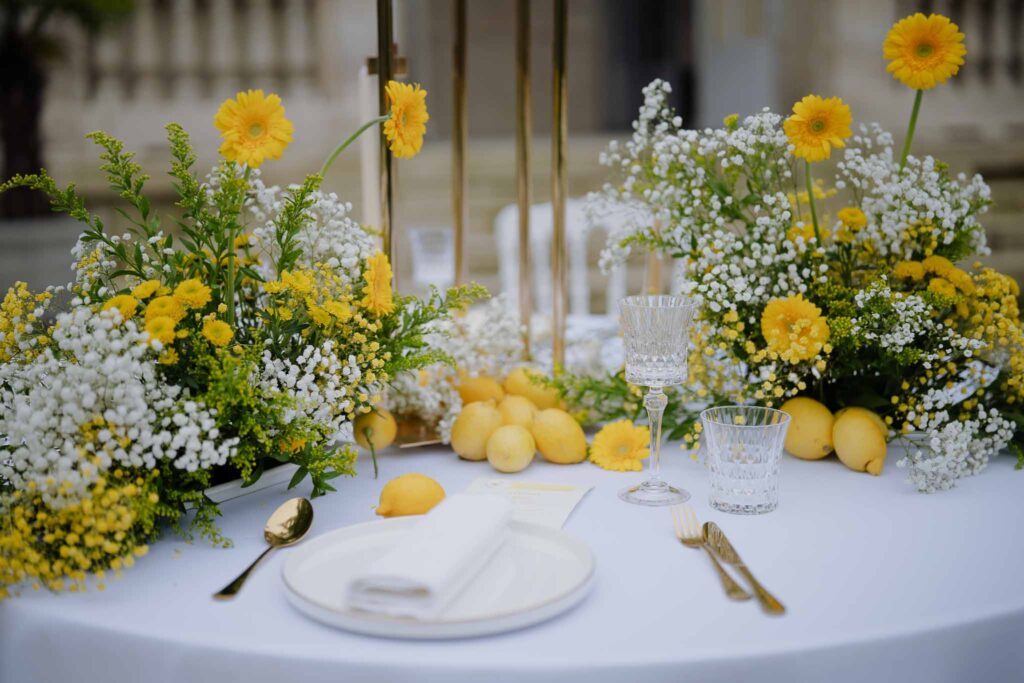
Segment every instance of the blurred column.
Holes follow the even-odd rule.
[[[272,31],[273,22],[272,9],[270,0],[249,0],[246,4],[245,30],[245,72],[249,81],[242,86],[248,88],[261,88],[267,91],[277,90],[278,84],[273,74],[274,60],[274,37]],[[286,4],[295,4],[293,0]]]
[[[199,63],[198,45],[195,36],[198,29],[195,12],[195,0],[173,0],[171,10],[171,62],[173,69],[172,93],[175,98],[196,99],[200,94],[198,69]]]
[[[239,74],[240,52],[236,28],[236,16],[233,0],[210,0],[209,38],[210,42],[210,56],[212,76],[212,97],[217,100],[233,96],[239,85]]]
[[[289,95],[303,97],[308,96],[313,90],[313,53],[314,47],[311,41],[310,23],[311,19],[306,0],[289,0],[284,6],[284,63],[286,86]]]
[[[132,42],[133,52],[132,63],[135,74],[133,93],[133,99],[145,101],[160,99],[163,95],[160,79],[161,72],[158,31],[155,0],[136,0],[135,10],[132,15]]]
[[[121,101],[124,97],[124,76],[127,63],[125,52],[126,34],[123,26],[114,25],[107,27],[98,33],[95,56],[96,64],[97,80],[95,96],[99,102],[114,102]]]

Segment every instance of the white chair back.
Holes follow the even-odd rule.
[[[566,203],[566,235],[569,272],[569,314],[589,315],[590,301],[589,268],[587,261],[587,243],[590,231],[598,231],[606,235],[615,227],[610,217],[588,222],[584,209],[584,200],[570,198]],[[550,202],[530,206],[530,245],[532,289],[535,312],[550,315],[552,308],[551,249],[553,230],[553,214]],[[519,212],[516,203],[501,208],[495,219],[495,237],[499,258],[499,273],[502,289],[511,308],[518,308],[519,246]],[[622,267],[608,275],[606,294],[606,313],[611,317],[618,317],[618,302],[626,293],[626,269]]]

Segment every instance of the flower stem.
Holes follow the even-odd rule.
[[[814,230],[815,237],[819,247],[822,247],[822,242],[815,204],[812,179],[811,170],[811,165],[809,161],[805,161],[805,167],[806,171],[805,176],[806,185]]]
[[[320,177],[325,177],[327,171],[339,155],[366,130],[376,124],[381,123],[387,120],[390,117],[386,115],[372,119],[363,125],[351,135],[338,145],[324,162],[319,172]]]
[[[904,144],[902,151],[899,171],[903,170],[910,150],[916,126],[923,95],[923,90],[917,90]]]
[[[243,199],[239,207],[238,214],[231,221],[229,225],[228,260],[228,276],[226,285],[227,311],[227,323],[233,326],[235,322],[235,245],[236,231],[238,227],[238,216],[244,208],[244,197],[248,190],[248,184],[251,173],[251,167],[246,164],[243,177],[245,188],[243,192]]]

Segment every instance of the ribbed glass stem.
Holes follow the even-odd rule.
[[[644,402],[649,417],[650,431],[650,452],[651,464],[646,485],[660,485],[660,454],[663,414],[668,400],[661,387],[650,387],[645,397]]]

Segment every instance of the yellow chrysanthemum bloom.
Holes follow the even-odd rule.
[[[161,352],[158,358],[158,363],[165,365],[175,365],[179,360],[179,355],[176,350],[173,348],[168,348]]]
[[[851,128],[852,116],[849,106],[837,97],[825,99],[815,95],[809,95],[793,105],[793,113],[784,123],[784,130],[790,142],[794,146],[793,155],[811,162],[829,159],[832,147],[841,148],[845,146],[844,140],[852,134]]]
[[[160,288],[161,284],[159,280],[146,280],[131,290],[131,294],[138,299],[143,300],[148,298],[154,294]]]
[[[138,306],[138,302],[136,298],[130,295],[119,295],[111,298],[101,307],[103,311],[112,309],[116,309],[120,312],[122,320],[127,320],[133,317]]]
[[[974,294],[976,289],[973,279],[967,272],[954,266],[948,270],[943,277],[947,280],[959,291],[965,294]]]
[[[173,296],[186,307],[195,309],[203,307],[211,301],[211,289],[203,283],[197,278],[192,278],[182,282],[175,288]]]
[[[867,218],[863,211],[857,207],[846,207],[837,211],[837,218],[846,226],[855,232],[867,226]]]
[[[170,317],[175,324],[183,318],[185,314],[185,310],[177,299],[172,296],[164,295],[152,299],[147,306],[145,312],[145,319],[148,321],[157,317]]]
[[[953,284],[947,280],[941,277],[936,277],[931,280],[928,285],[928,290],[936,294],[952,298],[957,296],[957,291]]]
[[[786,362],[795,363],[813,358],[821,352],[830,338],[830,331],[826,320],[821,314],[821,309],[800,295],[779,299],[774,299],[768,302],[761,316],[761,331],[768,345],[768,350]]]
[[[311,299],[306,299],[306,308],[309,316],[318,326],[325,327],[332,322],[332,317],[324,308],[318,305]]]
[[[146,321],[145,330],[149,335],[151,341],[158,341],[165,345],[172,343],[175,337],[175,320],[170,317],[165,315],[152,317]]]
[[[272,94],[265,96],[262,90],[251,90],[237,93],[236,98],[223,101],[213,121],[224,139],[219,151],[224,158],[257,169],[265,159],[279,159],[293,138],[293,125],[285,116],[285,110],[278,95]]]
[[[788,229],[786,234],[788,241],[796,243],[798,237],[802,237],[807,244],[815,237],[814,225],[810,221],[805,221],[797,224]],[[828,239],[831,234],[827,228],[821,227],[821,234],[822,240]]]
[[[390,108],[390,118],[384,122],[383,131],[393,155],[399,158],[412,158],[420,151],[426,130],[426,123],[429,119],[425,99],[428,92],[420,88],[419,84],[411,85],[391,80],[385,88]]]
[[[313,278],[306,273],[299,271],[293,272],[285,271],[281,273],[281,281],[284,286],[300,294],[307,294],[311,292],[314,284]]]
[[[391,313],[394,309],[392,290],[392,270],[387,255],[382,252],[378,252],[367,259],[367,267],[363,274],[366,284],[362,290],[363,298],[360,302],[361,306],[378,316]]]
[[[324,303],[323,308],[340,322],[347,322],[352,316],[351,306],[345,301],[328,301]]]
[[[920,12],[899,21],[891,28],[884,41],[883,52],[885,59],[890,60],[886,70],[906,86],[916,90],[931,89],[957,73],[964,60],[965,53],[964,34],[960,32],[958,26],[943,15],[932,14],[927,17]]]
[[[605,469],[617,471],[639,471],[643,469],[642,461],[649,456],[650,431],[647,427],[635,426],[630,420],[621,420],[606,425],[595,436],[591,446],[590,461]]]
[[[221,347],[225,346],[230,342],[233,337],[233,332],[230,326],[226,322],[214,319],[206,319],[203,324],[201,334],[215,346]]]
[[[922,260],[921,264],[924,268],[926,272],[945,277],[951,270],[955,268],[954,264],[946,258],[941,256],[933,255]]]
[[[738,113],[733,113],[723,118],[723,124],[727,129],[732,130],[736,129],[738,127],[739,117]]]
[[[903,261],[894,265],[893,274],[898,279],[910,280],[914,282],[919,282],[925,277],[925,271],[924,267],[921,263],[914,261]]]

